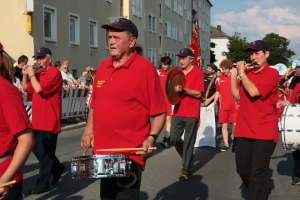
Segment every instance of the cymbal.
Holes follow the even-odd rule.
[[[186,83],[186,79],[184,74],[182,71],[181,72],[177,66],[173,66],[169,71],[167,75],[166,80],[165,87],[169,102],[173,105],[174,105],[178,104],[181,100],[183,96],[183,92],[175,92],[175,86],[179,85],[180,86],[185,87]]]

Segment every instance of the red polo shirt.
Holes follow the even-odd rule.
[[[39,70],[35,75],[40,84],[42,92],[36,93],[33,88],[31,82],[29,82],[28,89],[28,93],[33,93],[32,106],[32,125],[34,130],[40,130],[52,132],[56,134],[61,133],[61,124],[62,102],[61,96],[62,90],[62,83],[63,83],[61,74],[59,70],[55,66],[51,66],[48,70],[45,71]]]
[[[300,103],[300,95],[299,97],[300,93],[299,95],[300,91],[300,84],[298,83],[293,90],[292,96],[290,97],[289,102],[292,104]]]
[[[232,95],[231,88],[231,75],[227,76],[226,76],[223,74],[219,76],[216,81],[216,91],[220,92],[221,96],[220,94],[220,110],[235,110],[236,108],[237,107]]]
[[[279,75],[277,70],[270,68],[268,64],[261,70],[257,74],[253,69],[247,72],[247,77],[254,83],[261,95],[258,97],[250,97],[249,95],[242,85],[242,79],[239,86],[240,104],[239,111],[236,124],[235,137],[240,137],[256,139],[267,140],[274,140],[274,142],[278,142],[278,122],[276,110],[276,106],[278,95],[278,77]]]
[[[166,112],[166,105],[163,103],[164,99],[159,80],[156,70],[152,63],[141,56],[135,51],[129,59],[119,68],[113,67],[112,58],[109,58],[100,63],[95,78],[93,88],[93,94],[91,105],[93,107],[94,145],[94,154],[128,154],[131,159],[145,167],[146,159],[136,155],[136,151],[130,152],[97,152],[96,149],[117,148],[133,148],[142,147],[143,142],[146,140],[150,132],[151,125],[150,120],[151,116]]]
[[[20,93],[13,84],[8,82],[7,80],[3,78],[1,74],[0,75],[0,133],[1,143],[0,154],[0,158],[6,154],[6,153],[11,152],[15,150],[18,143],[18,141],[15,135],[27,129],[31,129],[31,124],[30,122],[24,106],[22,97]],[[0,178],[4,174],[10,163],[11,163],[12,157],[11,157],[0,163]],[[18,181],[22,180],[23,176],[21,170],[20,170],[13,179]]]
[[[175,105],[173,113],[173,116],[184,117],[195,118],[200,119],[200,98],[195,98],[188,95],[184,94],[182,99],[179,103]],[[193,90],[199,91],[203,93],[205,91],[204,82],[204,75],[203,70],[196,66],[194,66],[192,70],[186,74],[186,88]],[[179,70],[183,71],[182,67]]]

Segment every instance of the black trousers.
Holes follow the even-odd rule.
[[[170,141],[171,140],[175,146],[176,150],[181,157],[182,159],[182,163],[183,167],[182,170],[182,174],[190,175],[191,173],[190,168],[194,150],[194,145],[196,140],[198,124],[198,120],[195,118],[186,118],[174,116],[172,116]],[[181,139],[183,133],[185,129],[184,140]]]
[[[23,180],[19,181],[21,182],[16,183],[13,187],[9,189],[9,195],[4,198],[4,200],[22,200],[22,192],[23,184]]]
[[[49,187],[49,180],[51,176],[52,175],[56,175],[60,173],[59,170],[60,162],[55,155],[57,140],[58,135],[51,132],[44,131],[34,130],[35,144],[32,150],[39,162],[39,172],[38,179],[36,184],[36,188],[40,188]]]
[[[243,138],[236,138],[236,150],[235,155],[237,171],[241,178],[243,182],[249,190],[249,200],[266,200],[268,196],[268,172],[271,156],[274,151],[276,144],[273,140],[262,140]]]
[[[300,177],[300,151],[298,150],[294,151],[292,151],[294,162],[294,166],[293,173],[295,177]]]
[[[142,166],[131,160],[132,164],[130,166],[130,172],[134,174],[129,177],[123,178],[105,178],[101,179],[100,194],[100,199],[103,200],[139,200],[140,187],[141,183],[142,171]],[[136,177],[136,181],[134,183],[134,176]]]

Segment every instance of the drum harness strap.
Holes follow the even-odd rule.
[[[0,164],[9,158],[13,156],[14,152],[15,151],[13,151],[5,153],[1,158],[0,156]]]
[[[209,91],[212,85],[212,84],[214,81],[216,77],[216,75],[214,74],[206,90],[205,95],[205,99],[203,100],[206,100],[208,96]]]

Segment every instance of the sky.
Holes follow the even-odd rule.
[[[290,59],[294,60],[296,59],[300,60],[300,0],[227,0],[209,0],[214,5],[211,9],[211,25],[215,27],[220,24],[223,32],[230,36],[237,32],[241,33],[241,38],[246,37],[248,42],[252,42],[263,38],[267,33],[275,33],[290,40],[289,48],[297,54]]]

